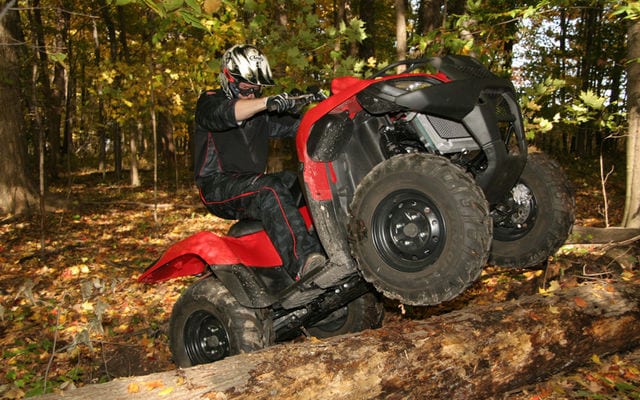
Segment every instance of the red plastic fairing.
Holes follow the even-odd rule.
[[[305,113],[297,133],[296,142],[297,151],[299,159],[304,165],[303,178],[312,198],[317,201],[328,200],[332,199],[330,184],[330,179],[335,179],[334,175],[329,178],[328,163],[331,170],[331,163],[314,162],[308,155],[306,146],[312,126],[323,116],[330,113],[348,111],[351,118],[362,109],[354,96],[371,84],[384,80],[395,79],[401,77],[412,77],[416,74],[407,74],[393,75],[377,79],[360,79],[348,76],[334,79],[331,84],[332,95]],[[432,77],[443,82],[450,82],[449,78],[444,74],[440,72],[436,74],[419,74],[419,75]]]
[[[225,236],[221,237],[211,232],[199,232],[171,246],[158,261],[151,266],[138,278],[139,282],[151,283],[160,282],[179,277],[196,275],[204,272],[207,265],[242,265],[263,268],[271,268],[281,266],[282,262],[281,258],[265,231],[261,231],[237,238]],[[308,228],[312,225],[311,217],[307,207],[303,206],[299,210]]]
[[[195,275],[204,272],[207,265],[229,265],[240,264],[255,267],[276,267],[282,264],[281,258],[264,230],[238,238],[218,236],[210,232],[199,232],[171,246],[157,262],[146,270],[138,279],[139,282],[154,283],[178,277]]]
[[[332,197],[326,165],[327,163],[316,162],[310,159],[307,153],[306,145],[311,128],[321,117],[339,108],[346,102],[350,105],[347,109],[352,113],[351,106],[358,106],[357,101],[348,102],[354,95],[366,87],[375,82],[374,80],[363,80],[352,77],[335,78],[332,82],[333,95],[305,113],[301,122],[296,139],[297,150],[300,161],[304,163],[304,169],[303,173],[304,181],[312,198],[318,201],[331,199]]]

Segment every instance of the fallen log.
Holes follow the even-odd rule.
[[[631,228],[615,227],[604,228],[580,226],[574,226],[570,235],[565,244],[605,244],[621,242],[635,239],[638,240],[640,235],[640,229]]]
[[[574,226],[573,231],[567,240],[563,251],[568,252],[577,251],[578,253],[586,251],[595,256],[602,257],[607,257],[612,262],[617,264],[624,269],[631,270],[638,267],[638,258],[640,246],[640,229],[612,227],[608,228],[601,228]]]
[[[472,307],[420,321],[404,321],[366,332],[323,340],[310,339],[303,342],[278,345],[259,352],[234,356],[216,363],[191,368],[117,380],[45,396],[41,399],[141,399],[160,398],[183,399],[357,399],[380,398],[484,399],[540,380],[552,374],[574,368],[590,359],[593,354],[604,355],[640,346],[640,292],[637,285],[629,283],[591,284],[570,289],[554,291],[550,294],[530,296],[508,302]]]

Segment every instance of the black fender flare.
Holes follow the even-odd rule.
[[[209,267],[215,277],[223,284],[242,306],[250,308],[265,308],[273,305],[276,301],[276,297],[269,293],[264,285],[252,270],[242,265],[238,265],[218,266],[214,265]]]

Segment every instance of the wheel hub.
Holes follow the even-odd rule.
[[[222,359],[230,354],[230,347],[227,333],[222,324],[214,315],[204,311],[199,311],[190,316],[184,328],[184,342],[186,351],[193,364],[208,363]]]
[[[210,336],[203,338],[203,345],[204,345],[206,349],[214,350],[217,348],[221,345],[220,339],[216,336],[215,337],[216,332],[212,330],[212,336]]]
[[[525,236],[533,227],[537,216],[537,208],[535,199],[530,189],[524,183],[518,183],[511,191],[505,202],[495,207],[491,214],[494,221],[494,237],[499,240],[504,241],[513,241]]]
[[[424,269],[437,258],[443,245],[442,239],[445,233],[443,220],[437,209],[424,194],[414,191],[398,191],[391,194],[381,202],[375,212],[373,225],[374,235],[374,241],[381,255],[391,267],[404,272],[416,272]]]

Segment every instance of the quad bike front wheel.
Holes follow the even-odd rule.
[[[494,237],[489,262],[503,267],[522,268],[533,267],[547,260],[549,256],[553,255],[566,240],[574,222],[575,200],[567,179],[558,163],[541,153],[528,154],[527,163],[519,180],[503,202],[493,207],[491,214],[494,221]]]
[[[416,153],[395,156],[379,164],[371,170],[359,184],[351,204],[350,238],[352,243],[352,250],[364,279],[372,284],[386,296],[410,305],[434,305],[453,298],[458,295],[478,277],[487,260],[492,236],[492,227],[488,204],[481,189],[468,174],[445,158],[429,154]]]
[[[231,355],[258,350],[271,344],[270,339],[271,333],[265,318],[260,315],[260,310],[250,309],[240,305],[237,301],[219,281],[214,278],[205,278],[190,286],[181,296],[174,305],[170,320],[169,335],[171,352],[175,363],[180,367],[185,367],[217,361]]]
[[[359,332],[368,329],[374,329],[381,326],[384,313],[383,304],[374,293],[369,292],[352,301],[345,306],[335,311],[326,318],[308,328],[308,332],[313,336],[319,338],[327,338],[348,333]]]

